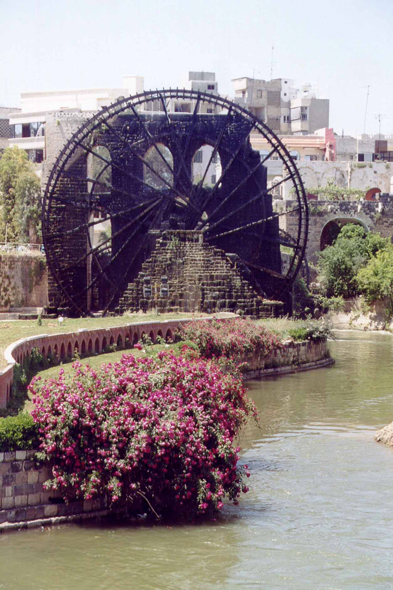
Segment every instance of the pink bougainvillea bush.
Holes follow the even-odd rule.
[[[239,448],[235,446],[235,439],[243,423],[255,413],[255,408],[247,397],[239,375],[222,373],[218,365],[198,358],[189,359],[162,352],[156,357],[137,358],[125,353],[119,363],[104,366],[97,371],[74,362],[74,372],[68,377],[61,371],[58,379],[39,384],[35,379],[30,386],[35,405],[33,416],[40,431],[42,458],[52,462],[52,479],[46,483],[47,489],[60,490],[65,500],[76,497],[88,499],[106,495],[112,505],[132,505],[136,499],[144,499],[156,514],[171,512],[190,516],[199,513],[209,513],[222,509],[224,497],[236,503],[241,493],[248,491],[243,478],[249,475],[245,467],[238,467]]]
[[[280,339],[277,335],[270,332],[265,328],[250,320],[246,320],[239,318],[235,318],[225,321],[214,321],[210,322],[202,321],[192,321],[181,328],[179,335],[181,339],[193,342],[197,347],[202,357],[210,359],[211,358],[242,356],[257,354],[261,356],[265,356],[275,350],[283,349],[283,345]]]

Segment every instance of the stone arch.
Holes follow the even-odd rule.
[[[143,181],[157,189],[169,188],[168,185],[172,188],[174,182],[173,175],[174,164],[172,152],[164,143],[156,143],[157,150],[154,145],[147,150],[144,156],[144,160],[149,165],[143,164]]]
[[[54,348],[54,355],[55,359],[58,359],[59,357],[58,345],[59,344],[55,343]]]
[[[93,351],[93,346],[92,339],[89,339],[88,344],[88,352],[90,355]]]
[[[214,148],[206,143],[200,146],[195,152],[192,159],[191,172],[193,184],[198,184],[203,180],[202,187],[213,187],[217,181],[221,177],[222,171],[222,167],[220,155],[218,151],[214,154]]]
[[[163,338],[163,334],[161,329],[159,329],[157,333],[157,337],[160,336],[158,337]]]
[[[45,357],[46,351],[45,345],[44,347],[43,345],[41,352],[42,356]]]
[[[120,333],[117,338],[116,344],[118,349],[121,349],[123,346],[123,341],[122,336]]]
[[[322,229],[320,237],[320,251],[323,251],[326,247],[331,245],[337,237],[343,226],[351,223],[355,225],[361,225],[368,233],[369,229],[366,224],[362,221],[356,218],[344,217],[340,217],[338,216],[326,222]]]
[[[69,341],[67,347],[67,357],[70,358],[72,357],[73,351],[72,345],[71,341]]]
[[[168,328],[166,332],[165,338],[166,342],[172,341],[173,335],[171,329]]]
[[[63,343],[61,345],[60,354],[60,358],[62,361],[65,357],[65,344]]]
[[[134,332],[133,339],[133,345],[135,345],[139,340],[139,336],[137,332]]]
[[[155,343],[155,335],[153,330],[151,330],[149,334],[149,336],[152,342]]]
[[[103,351],[104,352],[107,346],[107,338],[105,337],[104,336],[102,342],[101,351]]]
[[[378,199],[378,194],[381,193],[381,189],[377,187],[373,187],[375,188],[371,188],[366,192],[365,199],[367,201],[377,201]]]
[[[115,336],[111,335],[110,340],[110,345],[111,347],[114,343],[114,337]]]
[[[95,341],[95,353],[97,353],[97,355],[100,351],[100,347],[99,340],[98,336]]]
[[[126,333],[124,345],[125,348],[128,349],[132,347],[132,337],[131,333]]]
[[[48,357],[52,356],[52,349],[50,344],[48,347],[48,352],[47,350]]]
[[[86,353],[86,343],[84,339],[82,340],[81,349],[81,354],[83,357]]]

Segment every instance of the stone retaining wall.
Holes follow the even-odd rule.
[[[91,518],[108,513],[106,499],[77,501],[66,504],[59,495],[45,490],[42,484],[51,477],[50,466],[37,466],[34,460],[35,450],[0,453],[0,532],[16,528],[28,528],[40,526],[44,524],[52,524],[66,522],[80,518]]]

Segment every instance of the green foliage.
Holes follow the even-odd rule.
[[[386,238],[382,238],[379,234],[367,233],[365,229],[359,225],[347,224],[341,230],[333,245],[328,247],[320,253],[317,266],[318,270],[318,281],[322,295],[326,297],[342,297],[346,298],[354,296],[361,292],[358,282],[358,271],[367,264],[371,257],[378,252],[387,249],[390,241]]]
[[[296,341],[304,341],[309,340],[315,342],[319,342],[327,339],[332,337],[332,329],[330,323],[325,320],[307,320],[301,325],[288,330],[288,336]]]
[[[319,200],[334,201],[357,200],[364,199],[366,191],[358,189],[354,189],[343,187],[338,186],[332,181],[328,180],[326,186],[307,189],[308,193],[318,196]]]
[[[16,416],[12,416],[0,419],[0,452],[4,452],[18,450],[25,450],[37,448],[39,443],[38,436],[38,429],[31,415],[25,413],[21,413]]]
[[[390,243],[386,249],[378,251],[369,261],[366,265],[358,271],[357,280],[360,290],[364,295],[367,303],[370,304],[378,300],[387,300],[390,308],[393,308],[393,247]]]
[[[35,241],[40,234],[40,211],[41,207],[40,190],[40,182],[31,164],[28,160],[26,152],[16,147],[5,149],[0,159],[0,240],[4,242],[7,236],[7,241],[20,241],[24,242]]]

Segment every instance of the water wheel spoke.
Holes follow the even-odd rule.
[[[211,192],[207,197],[206,201],[204,204],[204,209],[208,205],[209,201],[215,196],[218,188],[222,183],[228,172],[231,168],[234,162],[239,155],[241,151],[244,147],[245,143],[251,132],[253,128],[253,125],[247,132],[247,133],[240,142],[234,153],[225,167],[220,176],[217,180]],[[231,194],[222,201],[216,208],[208,218],[211,218],[220,211],[223,206],[227,203],[232,194]],[[208,222],[208,220],[204,220],[199,228],[202,229]]]
[[[128,229],[134,224],[137,223],[139,227],[141,226],[144,221],[144,217],[150,213],[152,209],[154,209],[160,202],[159,198],[157,200],[135,218],[129,222],[121,228],[111,236],[104,240],[97,246],[92,248],[85,254],[76,261],[62,269],[65,273],[72,268],[74,268],[79,265],[86,260],[88,256],[102,252],[107,249],[106,243],[107,244],[120,235]]]
[[[174,200],[171,194],[163,192],[152,185],[148,184],[144,180],[125,169],[121,167],[113,162],[109,161],[99,154],[79,141],[75,140],[74,139],[74,143],[89,153],[106,163],[110,165],[117,170],[118,170],[124,175],[146,187],[150,190],[157,194],[166,199]]]
[[[217,235],[211,236],[206,239],[218,239],[223,237],[229,235],[243,231],[246,229],[257,226],[277,218],[284,215],[298,211],[299,207],[292,209],[292,210],[275,214],[270,216],[265,219],[261,219],[232,229]]]
[[[232,111],[232,107],[230,107],[226,116],[226,119],[224,123],[223,127],[218,136],[212,151],[208,162],[203,175],[200,181],[197,186],[196,191],[196,195],[198,199],[200,194],[206,178],[208,171],[215,157],[218,152],[218,148],[220,147],[224,134],[227,128],[227,125]]]
[[[103,314],[104,312],[104,316],[116,298],[120,291],[122,285],[128,276],[130,271],[133,266],[136,259],[139,255],[142,248],[146,244],[147,236],[144,236],[134,254],[134,255],[128,265],[126,270],[123,275],[120,281],[118,281],[115,291],[112,296],[105,308]],[[160,215],[160,211],[156,213],[156,219]]]

